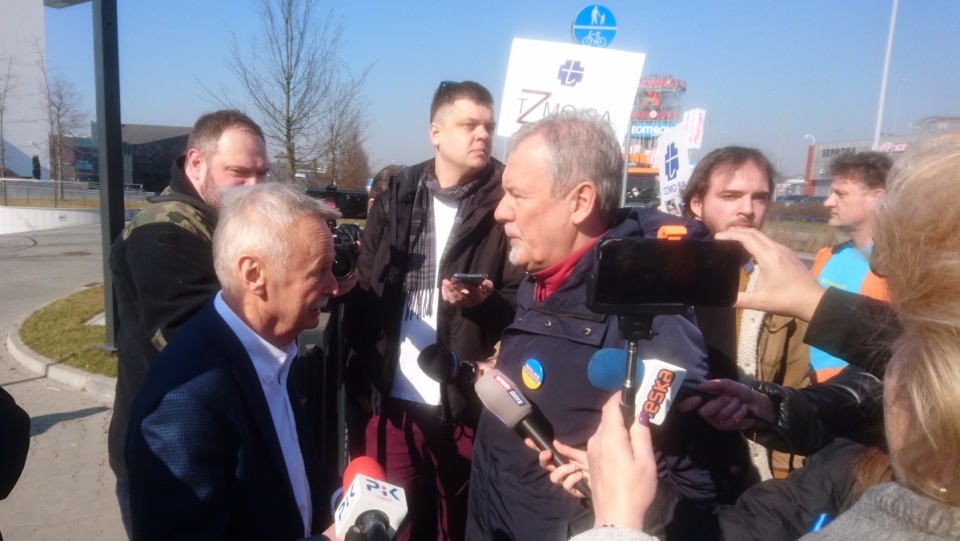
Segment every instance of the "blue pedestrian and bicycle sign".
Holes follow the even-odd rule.
[[[583,8],[576,16],[572,24],[572,35],[575,43],[596,47],[606,47],[612,42],[617,29],[616,20],[612,12],[607,7],[595,4]]]

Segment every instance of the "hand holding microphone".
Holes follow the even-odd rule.
[[[606,525],[643,530],[643,518],[654,499],[658,482],[656,462],[653,451],[649,427],[646,422],[646,414],[641,412],[639,422],[633,423],[628,431],[624,426],[620,408],[620,396],[614,393],[603,408],[600,425],[596,433],[589,439],[587,447],[587,461],[591,471],[591,480],[594,496],[595,527]]]
[[[678,407],[685,412],[695,410],[709,424],[719,430],[729,431],[767,428],[771,425],[776,424],[777,414],[772,402],[768,396],[752,389],[741,383],[727,379],[706,381],[698,387],[718,399],[708,403],[693,397],[683,400]]]
[[[476,383],[476,392],[485,406],[489,410],[510,428],[514,429],[532,440],[541,451],[551,451],[554,465],[560,467],[568,463],[567,459],[557,451],[552,442],[552,427],[540,425],[534,417],[532,404],[520,392],[517,386],[498,369],[494,369],[485,373]],[[574,485],[587,499],[591,498],[591,490],[582,480]],[[547,420],[541,419],[541,423]]]

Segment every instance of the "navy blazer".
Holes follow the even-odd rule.
[[[144,377],[133,399],[126,440],[126,459],[129,472],[134,540],[203,539],[296,539],[320,532],[332,522],[329,498],[340,482],[320,464],[293,381],[287,383],[313,503],[313,532],[305,532],[268,406],[256,370],[241,343],[210,302],[180,330],[154,361]]]

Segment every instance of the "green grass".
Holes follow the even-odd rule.
[[[85,325],[84,323],[104,310],[104,300],[103,285],[77,292],[44,307],[30,315],[25,321],[20,330],[20,336],[25,345],[35,352],[57,362],[92,373],[115,377],[117,373],[117,363],[116,356],[98,347],[105,343],[105,328],[100,325]]]

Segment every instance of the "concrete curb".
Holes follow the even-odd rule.
[[[12,326],[8,333],[6,344],[13,358],[27,369],[42,376],[52,380],[86,392],[100,400],[112,403],[115,396],[116,378],[88,373],[78,369],[60,364],[34,352],[24,345],[19,336],[19,329],[26,318],[24,317]]]

